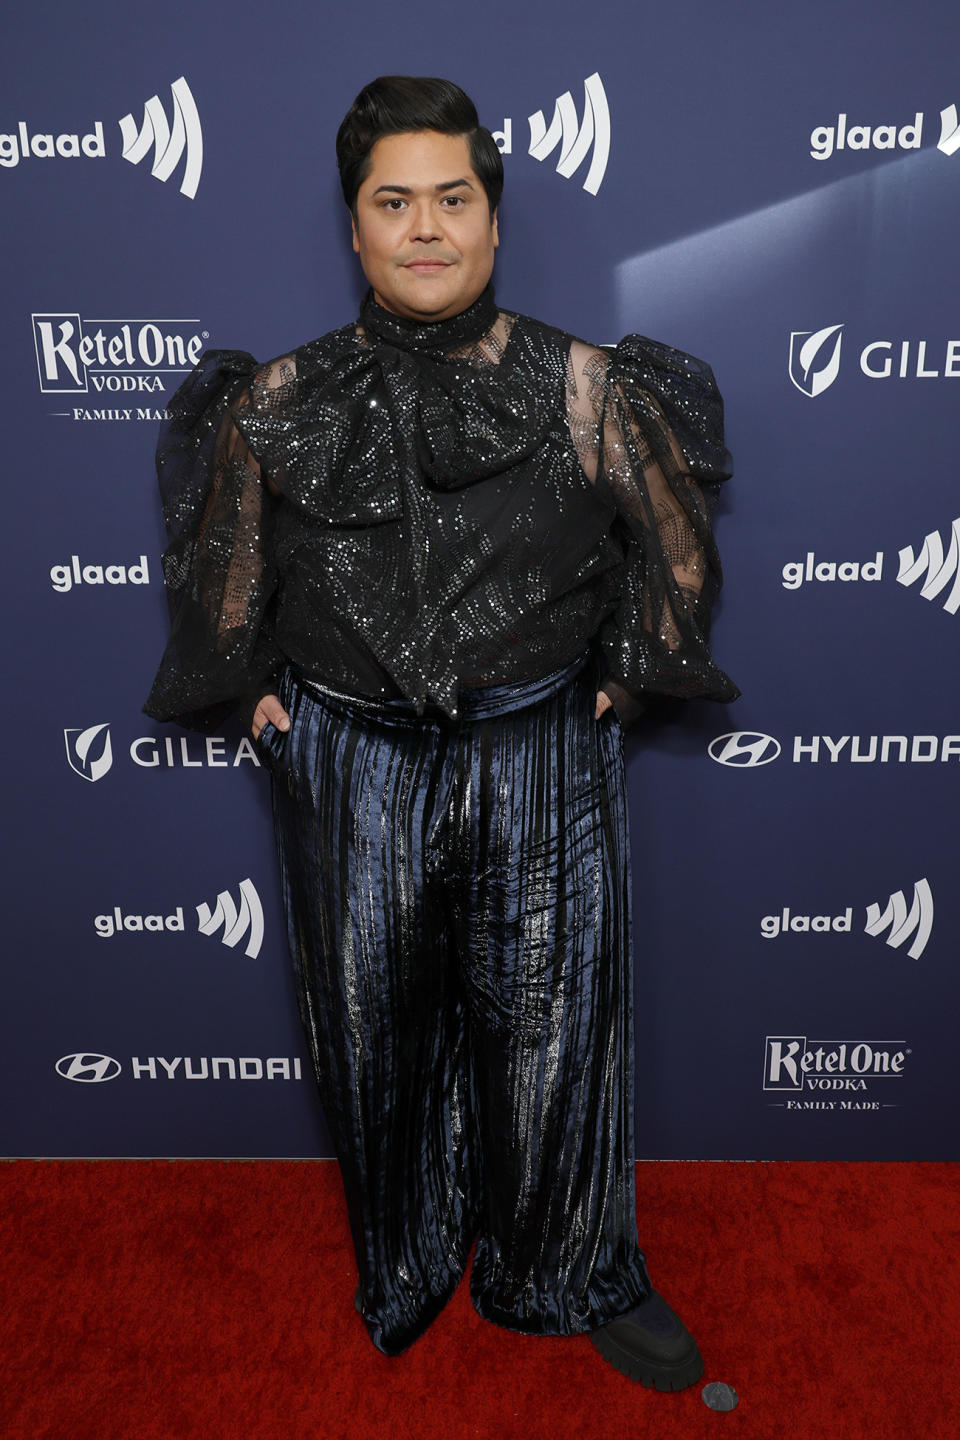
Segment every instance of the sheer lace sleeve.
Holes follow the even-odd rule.
[[[713,662],[708,647],[710,611],[722,579],[711,523],[717,490],[731,470],[722,435],[722,402],[709,367],[688,355],[637,336],[628,336],[610,353],[573,341],[569,360],[568,411],[570,427],[585,472],[616,511],[614,527],[625,549],[618,608],[603,623],[598,634],[606,668],[603,684],[624,724],[630,724],[644,709],[645,695],[733,700],[740,691]]]
[[[273,689],[283,658],[272,635],[271,610],[276,584],[271,545],[275,498],[255,456],[236,423],[259,406],[269,406],[271,393],[284,377],[281,364],[261,367],[245,352],[207,352],[171,402],[158,440],[157,467],[169,543],[162,560],[171,620],[171,635],[144,711],[153,717],[209,732],[234,708],[249,709],[259,696]]]

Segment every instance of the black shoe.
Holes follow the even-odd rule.
[[[695,1383],[703,1374],[704,1364],[695,1340],[674,1311],[656,1291],[652,1291],[648,1299],[630,1311],[589,1334],[589,1338],[602,1357],[631,1379],[662,1391],[679,1391]]]

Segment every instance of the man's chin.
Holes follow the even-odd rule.
[[[405,294],[401,302],[409,318],[427,322],[438,320],[459,312],[466,305],[461,305],[457,297],[441,293],[439,286],[437,289]]]
[[[379,303],[403,317],[427,323],[453,317],[469,307],[478,298],[476,294],[461,295],[451,290],[451,278],[442,273],[435,276],[414,276],[411,283],[404,284],[402,292],[385,298],[377,296]]]

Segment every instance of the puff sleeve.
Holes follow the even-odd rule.
[[[159,435],[157,469],[169,544],[163,555],[163,570],[171,622],[170,637],[143,711],[154,718],[207,732],[217,727],[233,708],[251,708],[250,701],[273,689],[284,659],[274,639],[272,613],[276,591],[276,574],[271,545],[276,499],[261,472],[261,465],[236,424],[258,394],[270,390],[272,367],[258,367],[252,355],[239,351],[207,351],[171,401]]]
[[[733,681],[713,662],[708,645],[711,608],[721,585],[721,566],[711,527],[718,487],[731,473],[731,459],[724,445],[722,400],[709,366],[683,352],[631,334],[610,353],[574,340],[571,348],[567,414],[583,467],[614,515],[613,530],[624,550],[619,602],[597,632],[604,663],[603,689],[608,693],[622,721],[629,726],[645,708],[645,697],[661,696],[731,701],[740,693]]]

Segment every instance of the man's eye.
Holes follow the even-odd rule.
[[[405,203],[401,197],[390,197],[385,203],[384,208],[389,209],[400,209],[403,205]]]

